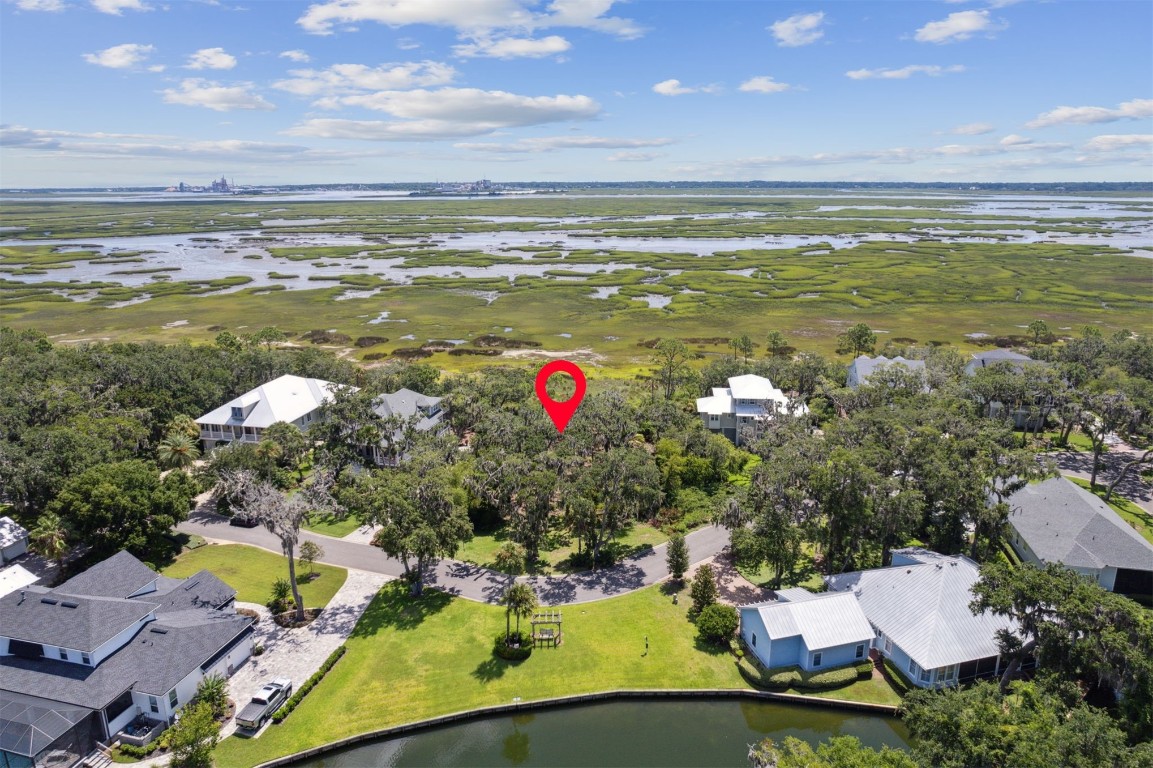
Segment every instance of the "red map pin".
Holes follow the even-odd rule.
[[[556,360],[547,364],[538,372],[535,382],[535,390],[539,400],[561,435],[581,402],[586,392],[586,381],[582,370],[575,364],[566,360]],[[550,399],[547,390],[547,381],[553,374],[559,372],[567,373],[574,379],[575,393],[569,400],[560,402]]]

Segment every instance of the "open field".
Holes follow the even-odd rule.
[[[539,197],[518,200],[291,202],[260,200],[123,203],[5,202],[0,207],[3,225],[21,227],[0,250],[0,325],[41,330],[61,340],[210,340],[222,328],[241,334],[271,324],[296,335],[317,329],[388,339],[370,346],[340,346],[341,352],[369,361],[414,353],[447,370],[466,370],[498,361],[558,355],[601,366],[611,375],[628,375],[648,361],[645,341],[668,335],[689,339],[782,331],[797,348],[830,353],[844,327],[863,321],[886,337],[977,347],[968,334],[1009,335],[1040,318],[1061,335],[1092,323],[1104,330],[1153,331],[1153,262],[1128,251],[1148,237],[1152,205],[1141,199],[1103,204],[1020,197],[1009,210],[967,199],[833,197],[821,199],[750,197]],[[492,354],[470,342],[487,333],[540,346]],[[696,344],[701,354],[728,351],[724,345]],[[453,342],[419,350],[434,338]]]
[[[162,570],[163,575],[178,578],[185,578],[203,569],[208,569],[230,586],[237,590],[237,601],[264,604],[270,597],[273,582],[278,578],[288,578],[286,558],[257,548],[240,545],[216,545],[212,544],[181,554],[176,562]],[[316,578],[307,581],[307,568],[297,564],[300,592],[307,607],[324,607],[344,583],[348,572],[343,568],[320,564],[315,564]]]
[[[493,637],[504,630],[504,613],[499,607],[484,605],[430,591],[420,601],[409,598],[403,586],[395,582],[384,586],[348,640],[346,655],[282,725],[273,725],[257,741],[228,737],[215,751],[218,766],[251,766],[263,760],[358,733],[468,709],[506,703],[518,696],[527,700],[621,688],[640,689],[748,688],[728,651],[697,643],[694,626],[686,620],[687,594],[674,606],[667,592],[657,585],[617,598],[564,608],[564,643],[557,649],[538,649],[524,662],[512,663],[497,659],[491,652]],[[823,695],[852,700],[897,703],[886,683],[869,680]],[[644,637],[649,638],[649,653],[644,652]]]

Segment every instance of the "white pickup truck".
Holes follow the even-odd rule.
[[[250,730],[258,730],[269,717],[286,701],[292,690],[292,683],[290,679],[280,678],[263,685],[236,717],[236,722],[238,727]]]

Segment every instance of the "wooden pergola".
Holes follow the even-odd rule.
[[[556,647],[562,642],[562,615],[560,611],[547,610],[533,613],[531,620],[533,645],[542,645]]]

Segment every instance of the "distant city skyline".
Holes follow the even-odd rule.
[[[0,0],[0,187],[201,186],[222,175],[243,185],[453,181],[732,180],[972,182],[1153,181],[1153,4],[1143,0],[1035,1],[809,2],[706,0],[321,0],[313,3],[210,0]]]

